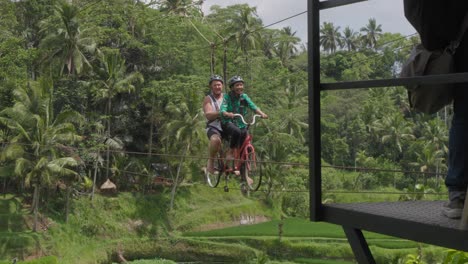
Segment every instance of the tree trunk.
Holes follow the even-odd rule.
[[[108,101],[107,117],[108,119],[107,135],[107,139],[110,139],[111,135],[111,98],[109,93]],[[109,179],[110,163],[110,146],[111,145],[107,144],[106,157],[106,178]],[[108,92],[110,93],[111,91]]]
[[[4,199],[6,196],[6,184],[7,186],[6,181],[7,183],[6,176],[4,179],[3,185],[3,189]]]
[[[190,148],[190,144],[188,144],[187,147],[184,152],[179,163],[176,174],[176,178],[174,181],[171,192],[170,208],[169,208],[171,212],[173,209],[176,192],[176,190],[179,184],[179,180],[180,182],[183,180],[180,180],[180,174],[181,168],[183,164],[185,156]]]
[[[152,149],[153,143],[154,123],[154,97],[153,95],[152,102],[151,114],[150,118],[151,118],[149,135],[148,144],[148,168],[151,168]],[[149,174],[147,177],[146,186],[144,186],[144,190],[150,189],[149,188],[150,184],[150,180],[151,178]]]
[[[98,157],[100,156],[100,152],[98,150],[95,163],[93,179],[93,183],[91,197],[92,202],[94,200],[94,196],[96,185],[97,171],[98,165],[97,167],[98,161]]]
[[[70,206],[69,205],[70,198],[71,188],[70,186],[67,186],[66,193],[66,197],[65,218],[65,223],[68,223],[69,209]]]
[[[37,184],[34,185],[34,190],[32,206],[34,220],[33,218],[33,232],[37,232],[38,215],[39,199],[39,185]]]

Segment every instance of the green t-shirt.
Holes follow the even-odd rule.
[[[247,108],[248,108],[255,112],[258,108],[252,101],[247,94],[243,93],[238,97],[230,93],[224,95],[223,102],[220,109],[221,118],[223,124],[230,122],[233,122],[237,127],[241,128],[245,128],[247,126],[238,118],[228,118],[223,115],[224,112],[230,112],[240,114],[244,116],[247,114]]]

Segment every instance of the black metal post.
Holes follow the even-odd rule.
[[[331,8],[347,5],[356,3],[361,2],[368,1],[366,0],[329,0],[327,1],[322,1],[320,4],[320,8],[321,10]]]
[[[344,231],[348,239],[350,245],[352,249],[355,256],[356,260],[359,264],[374,264],[376,263],[374,259],[366,241],[363,235],[361,230],[345,226],[343,226]]]
[[[308,0],[308,71],[309,129],[309,153],[310,207],[310,217],[312,221],[320,221],[322,217],[321,186],[321,148],[320,125],[320,50],[319,33],[320,21],[319,16],[320,0]]]

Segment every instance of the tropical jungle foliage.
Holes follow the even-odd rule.
[[[278,202],[284,214],[297,217],[308,217],[308,119],[307,48],[292,28],[273,29],[264,25],[255,8],[243,3],[226,7],[212,6],[209,15],[201,11],[202,1],[154,0],[150,1],[130,0],[0,0],[0,151],[0,176],[2,193],[23,193],[36,217],[45,208],[69,212],[70,200],[79,195],[93,195],[96,188],[109,179],[122,191],[149,192],[155,173],[152,164],[168,164],[167,170],[157,173],[174,181],[169,209],[178,208],[174,201],[181,183],[204,182],[200,171],[205,165],[207,154],[207,139],[204,132],[205,122],[201,109],[202,98],[208,93],[208,77],[214,73],[228,77],[239,73],[246,81],[246,92],[270,118],[262,121],[253,129],[254,143],[261,159],[265,181],[262,194],[257,197],[271,204]],[[441,176],[446,170],[447,142],[451,111],[449,107],[432,117],[410,112],[404,87],[381,88],[322,92],[321,97],[321,128],[324,186],[330,200],[338,199],[331,194],[334,190],[368,190],[382,188],[404,191],[424,188],[421,194],[442,191]],[[330,22],[323,22],[320,31],[322,81],[329,82],[397,77],[402,64],[419,37],[386,32],[376,19],[370,18],[360,29],[342,28]],[[402,195],[400,199],[422,199],[417,197]],[[351,171],[351,177],[341,177],[345,171]],[[363,168],[384,169],[384,171],[372,171]]]

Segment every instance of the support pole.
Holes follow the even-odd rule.
[[[357,229],[351,227],[343,226],[344,231],[348,239],[348,241],[352,249],[355,256],[356,260],[359,264],[376,264],[376,263],[368,246],[367,242],[364,237],[361,230]]]

